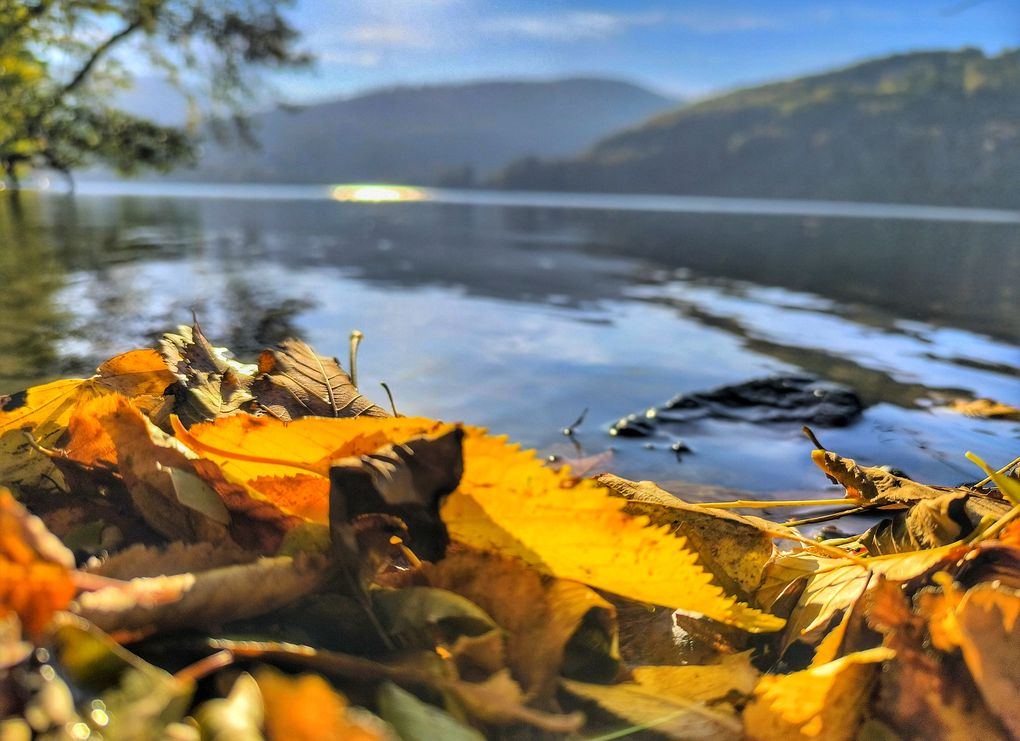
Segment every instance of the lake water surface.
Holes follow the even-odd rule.
[[[1019,424],[962,417],[942,408],[950,398],[990,397],[1020,406],[1020,325],[1016,316],[1020,270],[1020,216],[1006,212],[849,212],[821,207],[755,208],[718,199],[676,207],[620,201],[506,202],[485,193],[410,203],[337,203],[326,190],[133,187],[133,191],[87,184],[74,196],[49,192],[0,195],[0,394],[65,375],[86,374],[109,355],[154,342],[161,332],[198,316],[208,337],[247,358],[290,333],[300,335],[321,352],[345,358],[350,329],[366,333],[359,358],[360,385],[366,394],[385,404],[379,381],[392,387],[399,411],[479,424],[552,454],[575,456],[578,450],[560,431],[589,409],[575,438],[585,456],[616,448],[606,467],[628,477],[701,482],[771,493],[826,490],[827,482],[807,457],[811,447],[795,424],[764,426],[707,420],[669,429],[653,440],[621,440],[606,434],[611,421],[686,392],[781,372],[805,372],[852,387],[869,405],[860,420],[847,428],[815,430],[829,448],[867,464],[892,464],[921,480],[950,485],[981,477],[962,454],[969,449],[1000,465],[1016,455]],[[669,446],[679,438],[692,449],[679,459]]]

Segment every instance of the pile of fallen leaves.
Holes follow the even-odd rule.
[[[1020,620],[1020,483],[1003,469],[973,488],[932,488],[818,449],[812,454],[823,471],[846,488],[845,512],[878,511],[888,518],[864,532],[816,542],[787,525],[678,499],[653,485],[608,475],[582,480],[479,428],[390,414],[363,397],[339,363],[292,339],[245,366],[211,345],[196,325],[165,336],[160,349],[131,351],[105,362],[91,379],[55,381],[0,400],[0,499],[0,739],[445,739],[652,736],[689,739],[1020,738]]]

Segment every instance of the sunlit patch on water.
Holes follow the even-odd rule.
[[[338,185],[333,187],[331,193],[333,200],[344,202],[378,203],[420,201],[428,199],[428,192],[424,189],[414,187],[397,185],[367,184],[362,185],[354,184],[352,185]]]

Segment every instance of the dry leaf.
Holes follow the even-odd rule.
[[[543,577],[520,560],[459,548],[437,564],[425,564],[421,572],[431,585],[461,595],[480,607],[507,633],[507,661],[511,672],[529,694],[547,700],[551,698],[570,643],[584,624],[600,634],[600,640],[591,640],[594,645],[573,660],[584,667],[578,673],[593,679],[600,677],[607,681],[616,675],[619,660],[614,607],[588,587],[574,582]],[[580,654],[584,645],[577,641],[575,654]]]
[[[174,411],[186,426],[239,412],[244,404],[252,399],[249,388],[252,381],[249,369],[231,360],[225,349],[213,347],[204,335],[197,322],[191,327],[182,326],[178,328],[179,334],[165,333],[161,341],[162,354],[176,381],[174,392],[175,400]]]
[[[847,498],[862,504],[885,506],[890,505],[910,505],[920,500],[940,497],[948,492],[958,492],[969,494],[970,490],[927,486],[893,474],[881,468],[860,466],[854,461],[824,450],[814,450],[811,455],[814,462],[829,476],[846,488]]]
[[[252,387],[258,405],[273,417],[287,421],[309,416],[328,417],[389,417],[387,412],[364,397],[353,384],[350,378],[336,359],[317,355],[309,345],[297,339],[287,339],[274,350],[265,350],[258,359],[259,376]]]
[[[845,656],[835,661],[788,675],[763,676],[754,691],[754,698],[743,713],[744,732],[752,741],[792,741],[796,739],[824,739],[828,741],[852,741],[856,736],[879,664],[892,659],[897,654],[888,648],[875,648]]]
[[[137,579],[81,594],[72,609],[106,632],[120,631],[141,632],[177,631],[195,627],[215,627],[231,621],[263,614],[288,604],[320,587],[326,574],[326,565],[321,559],[277,557],[264,558],[249,564],[228,566],[192,573]]]

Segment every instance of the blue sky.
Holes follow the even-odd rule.
[[[803,0],[736,1],[576,0],[299,0],[290,17],[306,36],[305,44],[320,60],[313,70],[287,74],[278,80],[281,92],[295,100],[324,99],[373,87],[499,77],[547,78],[574,75],[595,75],[629,79],[673,95],[700,96],[746,84],[824,70],[872,56],[909,50],[977,46],[991,52],[1020,45],[1020,3],[1014,0],[831,0],[822,3]]]

